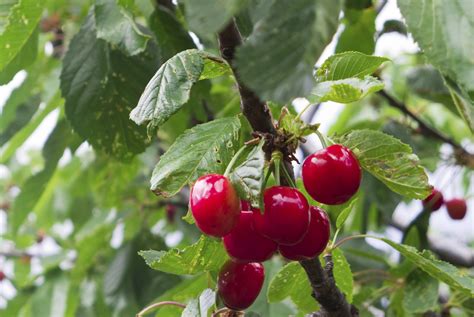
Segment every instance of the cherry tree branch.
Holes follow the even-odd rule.
[[[234,61],[235,52],[237,47],[242,44],[242,38],[234,20],[219,33],[219,42],[221,55],[229,64],[232,67],[237,83],[241,101],[241,109],[254,131],[270,134],[276,137],[277,133],[272,116],[268,107],[261,99],[240,80]],[[332,271],[333,269],[333,263],[330,255],[326,260],[325,268],[323,268],[318,258],[302,261],[300,263],[306,272],[312,287],[312,295],[319,303],[321,307],[320,311],[313,313],[313,316],[329,317],[358,316],[357,310],[348,303],[344,296],[336,286]],[[285,165],[291,177],[294,178],[294,173],[290,162],[286,161]]]
[[[468,167],[474,168],[474,154],[469,152],[463,147],[458,143],[451,138],[445,135],[439,131],[434,128],[430,126],[419,117],[413,112],[403,103],[397,100],[383,89],[377,93],[381,96],[387,101],[389,105],[399,110],[417,123],[422,132],[425,136],[433,138],[448,144],[452,146],[454,150],[457,161],[459,164],[464,165]]]

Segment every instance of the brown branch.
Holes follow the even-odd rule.
[[[243,84],[238,75],[238,71],[235,66],[234,59],[236,48],[242,44],[242,39],[239,31],[234,21],[231,21],[227,27],[219,33],[219,44],[222,57],[231,65],[233,71],[236,79],[241,100],[241,109],[254,131],[269,134],[274,138],[278,137],[273,118],[267,105],[259,99],[257,95]],[[313,296],[319,303],[321,307],[320,311],[313,314],[313,316],[336,317],[343,317],[357,316],[357,310],[353,307],[349,305],[345,298],[336,286],[332,273],[333,264],[330,257],[326,263],[326,269],[323,268],[317,256],[315,259],[299,262],[305,270],[313,288]],[[294,172],[290,161],[285,160],[285,165],[290,176],[294,179]]]
[[[474,154],[469,152],[458,143],[451,138],[443,134],[439,131],[430,126],[409,109],[405,104],[397,100],[389,94],[384,90],[382,90],[377,93],[387,100],[388,104],[393,107],[396,108],[409,117],[417,123],[421,131],[425,136],[437,139],[452,146],[458,163],[465,166],[469,167],[474,168]]]

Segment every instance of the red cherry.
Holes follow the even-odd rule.
[[[295,244],[302,240],[309,227],[310,216],[308,203],[305,197],[295,188],[279,186],[274,186],[265,190],[264,195],[264,214],[262,215],[258,210],[253,212],[254,217],[254,227],[257,232],[274,241],[280,244],[290,245]]]
[[[358,161],[350,149],[338,144],[335,144],[312,154],[305,159],[302,168],[302,177],[305,188],[311,197],[317,201],[324,204],[333,205],[341,204],[349,200],[357,191],[360,185],[361,179],[361,169]]]
[[[451,218],[456,220],[460,220],[464,218],[467,212],[467,205],[465,199],[455,198],[450,200],[445,203],[447,208],[448,213]]]
[[[242,211],[238,223],[231,232],[222,239],[227,252],[232,259],[237,262],[262,262],[267,260],[272,257],[278,246],[277,243],[259,234],[254,230],[252,222],[253,222],[253,211]],[[258,209],[256,212],[261,213]]]
[[[210,174],[201,177],[196,181],[191,190],[190,197],[190,207],[198,228],[204,233],[216,237],[222,237],[229,233],[238,222],[240,214],[240,201],[236,192],[232,185],[225,176],[216,174]]]
[[[423,207],[428,210],[435,211],[439,209],[444,203],[444,199],[442,194],[439,190],[433,189],[431,193],[427,198],[422,201]]]
[[[249,307],[255,300],[259,294],[264,281],[264,268],[262,264],[258,263],[238,263],[231,261],[227,261],[220,270],[218,281],[218,293],[227,307],[236,310],[243,310]]]
[[[329,219],[325,211],[320,208],[315,206],[310,207],[311,218],[308,231],[301,242],[297,243],[296,245],[290,246],[280,245],[279,248],[280,253],[287,259],[292,260],[299,261],[307,259],[311,259],[321,254],[326,247],[330,236],[330,224]]]
[[[251,202],[249,202],[245,200],[241,200],[241,210],[244,211],[248,211],[253,210],[253,208],[250,203]]]
[[[176,207],[172,204],[167,204],[165,208],[166,216],[167,219],[169,223],[174,223],[175,216],[176,212]]]
[[[2,271],[0,271],[0,282],[3,281],[6,277],[5,273]]]

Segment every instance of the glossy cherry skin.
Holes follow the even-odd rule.
[[[428,210],[435,211],[439,209],[444,204],[444,200],[443,196],[441,192],[435,189],[433,189],[431,193],[427,198],[422,201],[423,207]]]
[[[240,214],[240,200],[235,190],[227,178],[222,175],[214,174],[209,174],[199,178],[192,187],[190,195],[190,207],[197,226],[205,234],[217,237],[222,237],[229,233],[235,226],[238,222]]]
[[[330,221],[325,211],[320,208],[315,206],[310,207],[311,218],[308,231],[301,242],[291,246],[280,245],[279,248],[281,255],[290,260],[300,261],[307,259],[311,259],[320,255],[326,247],[330,236]]]
[[[255,301],[261,290],[264,280],[265,275],[263,265],[260,263],[238,263],[228,260],[223,266],[220,271],[218,279],[218,293],[227,307],[234,310],[243,310],[247,308]]]
[[[341,204],[349,200],[357,191],[361,182],[361,169],[358,161],[350,149],[338,144],[335,144],[312,154],[305,159],[302,168],[302,177],[305,188],[311,197],[317,201],[324,204],[333,205]]]
[[[456,220],[460,220],[464,218],[467,212],[467,204],[465,200],[463,199],[455,198],[445,202],[446,206],[449,215],[452,219]]]
[[[223,238],[223,243],[228,254],[235,262],[262,262],[270,259],[277,249],[277,243],[257,233],[253,227],[253,211],[242,211],[238,223],[230,233]],[[260,212],[258,209],[256,212]]]
[[[263,216],[258,210],[253,211],[254,227],[257,232],[279,244],[289,245],[293,245],[302,240],[308,229],[309,225],[310,216],[308,203],[305,197],[295,188],[280,186],[274,186],[265,190],[263,197],[264,203],[264,212]]]

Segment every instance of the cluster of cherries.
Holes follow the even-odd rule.
[[[430,195],[424,200],[422,202],[424,209],[432,212],[438,210],[444,205],[446,205],[446,208],[450,217],[455,220],[460,220],[464,218],[467,212],[467,204],[465,199],[459,198],[455,198],[445,201],[442,193],[438,189],[433,189]]]
[[[224,175],[210,174],[199,178],[192,187],[190,198],[190,207],[198,228],[207,235],[222,238],[225,248],[231,259],[225,263],[219,274],[218,285],[218,293],[227,307],[236,310],[246,309],[252,304],[260,292],[264,279],[264,266],[260,263],[270,259],[277,250],[288,260],[300,261],[316,257],[323,252],[327,245],[330,235],[330,223],[327,215],[323,209],[309,205],[307,200],[301,192],[294,187],[274,186],[263,191],[263,202],[264,212],[252,206],[246,201],[241,201],[229,180]],[[302,177],[306,191],[318,202],[330,205],[341,204],[349,200],[358,190],[361,179],[361,170],[357,159],[349,149],[337,143],[311,155],[304,162],[302,168]]]

